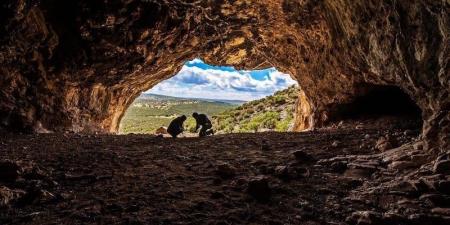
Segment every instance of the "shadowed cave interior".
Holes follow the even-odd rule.
[[[422,112],[415,102],[403,91],[398,87],[390,85],[384,85],[362,84],[357,87],[358,92],[361,93],[359,96],[355,97],[351,103],[343,104],[337,107],[335,117],[330,119],[330,122],[337,122],[340,120],[362,120],[373,119],[371,120],[381,119],[384,117],[390,117],[395,119],[398,123],[408,123],[407,128],[418,129],[422,127]]]

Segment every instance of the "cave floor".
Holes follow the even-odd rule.
[[[32,195],[0,210],[0,224],[342,224],[353,212],[370,210],[381,213],[387,211],[369,202],[359,201],[349,198],[352,192],[371,178],[360,173],[338,172],[339,168],[322,165],[316,161],[343,155],[364,155],[378,153],[373,147],[380,136],[389,133],[398,136],[399,142],[406,143],[414,139],[419,131],[406,132],[402,130],[358,129],[330,130],[297,133],[271,133],[219,135],[205,138],[160,138],[148,135],[100,135],[54,134],[21,135],[3,134],[0,139],[0,153],[3,158],[17,162],[26,171],[16,182],[0,184],[12,190],[37,190],[41,194]],[[271,192],[252,196],[247,191],[249,180],[259,179],[261,175],[269,182]],[[303,150],[315,160],[297,160],[292,152]],[[289,166],[283,173],[278,166]],[[388,205],[391,200],[386,198],[383,204]],[[270,196],[268,202],[259,199]]]

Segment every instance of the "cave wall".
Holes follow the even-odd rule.
[[[449,1],[421,0],[366,0],[362,1],[344,0],[276,0],[267,1],[245,0],[163,0],[114,0],[69,0],[65,1],[49,0],[34,1],[18,0],[7,0],[0,3],[0,126],[9,130],[14,129],[33,132],[58,131],[91,132],[115,132],[125,110],[141,92],[176,74],[187,60],[199,57],[211,64],[235,66],[240,69],[254,69],[274,66],[296,79],[301,87],[296,126],[297,131],[322,126],[331,118],[339,105],[348,103],[361,95],[357,87],[361,83],[398,86],[412,98],[422,110],[424,122],[423,133],[431,150],[448,149],[450,128],[449,67]]]

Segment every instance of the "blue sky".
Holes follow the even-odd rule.
[[[296,81],[291,79],[289,75],[282,73],[273,68],[262,70],[254,70],[250,71],[244,70],[237,70],[233,67],[217,66],[213,66],[206,64],[201,59],[195,59],[186,63],[177,75],[160,83],[146,92],[156,94],[180,97],[239,100],[249,101],[262,98],[275,92],[286,88],[297,83]]]

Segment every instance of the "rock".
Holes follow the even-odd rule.
[[[389,164],[388,168],[396,170],[402,170],[414,167],[415,165],[416,164],[409,161],[395,161],[390,164]]]
[[[351,216],[347,217],[346,222],[350,224],[361,225],[367,225],[382,224],[381,221],[382,215],[376,212],[372,211],[359,211],[358,212],[354,212]]]
[[[0,182],[14,182],[19,176],[21,172],[21,168],[16,162],[5,160],[1,161],[0,162]]]
[[[430,211],[433,213],[447,216],[450,216],[450,208],[434,208]]]
[[[290,172],[288,166],[277,166],[275,169],[275,175],[280,178],[284,180],[289,180],[291,177]]]
[[[411,155],[411,161],[417,165],[422,165],[428,162],[429,162],[429,157],[431,157],[427,154],[414,154],[416,155]]]
[[[235,168],[227,163],[221,163],[216,166],[216,172],[221,178],[226,179],[234,177],[236,174],[236,168]]]
[[[414,151],[415,150],[423,151],[422,150],[424,149],[423,146],[424,148],[423,143],[424,142],[420,141],[413,144]]]
[[[168,134],[167,129],[166,127],[159,127],[159,128],[155,130],[155,134],[157,135],[161,135]]]
[[[444,160],[440,161],[436,161],[433,168],[433,172],[436,174],[443,174],[450,175],[450,160]]]
[[[409,181],[409,182],[413,188],[414,188],[417,193],[424,193],[428,191],[434,187],[430,187],[423,179],[420,179],[418,180]]]
[[[377,169],[375,166],[364,164],[352,163],[348,163],[350,164],[347,164],[348,169],[345,171],[344,176],[354,178],[367,178],[371,176]]]
[[[368,140],[369,139],[372,137],[368,134],[367,133],[364,137],[364,139]]]
[[[331,165],[331,169],[332,171],[337,173],[341,173],[345,172],[345,171],[347,168],[347,163],[342,161],[336,161],[338,162],[333,162]]]
[[[251,179],[250,180],[248,184],[247,191],[249,194],[257,200],[263,202],[270,200],[272,193],[272,191],[269,185],[269,182],[267,177],[263,176],[258,176]]]
[[[298,150],[294,152],[293,153],[293,154],[296,159],[297,160],[301,162],[306,162],[313,161],[314,159],[313,157],[304,151],[302,150]]]
[[[398,143],[396,139],[394,137],[387,135],[383,137],[381,137],[379,138],[376,143],[375,148],[381,151],[385,151],[390,149],[398,147]]]
[[[428,202],[430,206],[437,207],[450,207],[450,197],[442,195],[443,194],[424,194],[419,197],[419,200]]]
[[[336,147],[335,148],[339,146],[340,144],[340,142],[338,141],[333,141],[332,146],[332,147]]]
[[[19,199],[24,195],[25,195],[25,192],[20,190],[12,190],[6,187],[0,186],[0,208],[9,206],[10,205],[15,202]]]
[[[438,182],[436,186],[437,191],[438,191],[444,194],[450,195],[450,180],[442,180]]]

